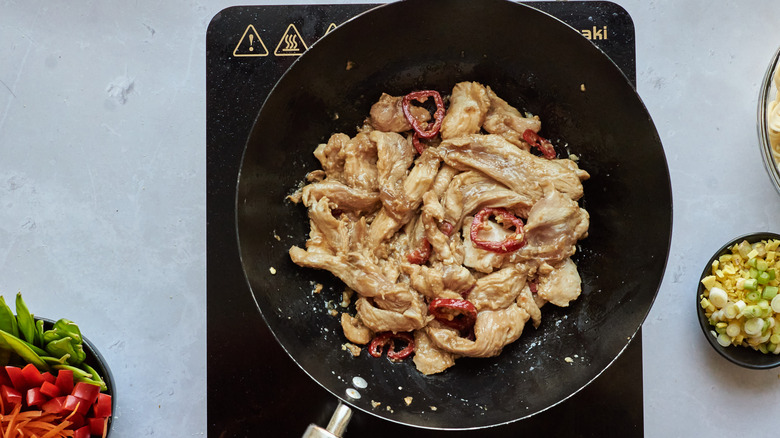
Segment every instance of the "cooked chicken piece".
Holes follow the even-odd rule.
[[[470,229],[473,221],[473,217],[469,217],[464,220],[462,229],[463,239],[463,265],[483,273],[490,273],[504,265],[510,257],[512,253],[507,253],[503,254],[489,251],[476,247],[473,243],[470,236]],[[496,225],[490,228],[496,233],[489,239],[498,241],[503,240],[512,233],[504,231],[503,227]]]
[[[345,157],[342,152],[345,146],[350,140],[349,135],[338,133],[331,136],[327,143],[320,144],[315,150],[313,154],[319,161],[326,174],[331,178],[335,180],[341,180],[344,168]]]
[[[478,311],[485,310],[496,310],[508,307],[511,304],[517,299],[526,284],[526,272],[520,269],[516,266],[512,265],[482,277],[477,280],[475,286],[468,295],[467,299],[474,304]]]
[[[440,167],[438,174],[437,174],[431,189],[440,199],[444,194],[450,184],[452,180],[459,172],[459,171],[445,164]]]
[[[586,210],[580,208],[576,202],[554,189],[548,184],[545,188],[545,196],[537,202],[531,210],[525,228],[525,238],[527,243],[512,256],[513,261],[537,260],[552,265],[556,265],[574,253],[577,241],[586,237],[589,224],[589,216]]]
[[[379,191],[377,163],[378,159],[376,145],[370,139],[368,134],[364,133],[359,133],[347,143],[344,149],[344,179],[347,185],[357,188],[372,192]]]
[[[417,369],[425,375],[430,375],[439,373],[454,365],[456,356],[451,353],[436,348],[432,343],[425,330],[419,329],[414,332],[415,352],[413,359]]]
[[[444,265],[433,268],[427,266],[415,265],[404,265],[404,272],[410,277],[410,284],[413,289],[421,293],[430,299],[443,298],[461,299],[463,294],[469,291],[474,285],[476,280],[466,267],[458,265]]]
[[[327,270],[340,279],[349,287],[365,297],[373,297],[377,300],[377,304],[388,310],[403,312],[411,306],[415,295],[406,284],[389,282],[381,273],[378,267],[361,257],[357,257],[353,260],[347,261],[345,257],[304,250],[294,245],[289,252],[292,261],[301,266],[318,269]]]
[[[528,128],[537,134],[541,129],[541,123],[538,116],[524,117],[518,110],[496,95],[490,87],[486,87],[490,103],[490,108],[484,122],[483,129],[488,133],[500,135],[508,141],[517,146],[527,151],[530,147],[523,139],[523,134]]]
[[[439,201],[437,195],[432,191],[424,193],[423,200],[423,205],[420,218],[425,230],[425,238],[432,247],[432,259],[436,261],[440,261],[446,265],[457,264],[462,263],[462,258],[459,251],[453,251],[453,248],[457,248],[460,240],[451,236],[453,229],[448,232],[442,231],[444,220],[444,210]],[[448,223],[447,227],[452,226]]]
[[[484,121],[491,103],[487,90],[483,85],[475,82],[462,82],[455,85],[450,98],[450,105],[442,122],[441,131],[441,135],[442,139],[448,139],[467,134],[478,134]]]
[[[538,295],[547,301],[559,307],[567,307],[571,301],[576,300],[579,296],[581,292],[581,279],[575,263],[568,257],[563,263],[554,270],[548,276],[539,277],[537,285]]]
[[[367,212],[374,210],[379,206],[380,202],[379,192],[373,192],[364,190],[360,188],[354,188],[334,180],[326,179],[325,181],[309,184],[303,187],[302,192],[302,200],[305,206],[310,206],[317,202],[325,196],[336,205],[337,209],[342,211]]]
[[[369,123],[375,129],[379,131],[390,132],[404,132],[412,129],[411,125],[406,118],[403,112],[402,105],[403,96],[393,96],[383,93],[379,100],[371,106]],[[411,105],[410,110],[414,118],[422,122],[426,122],[431,119],[430,113],[424,108],[415,105]]]
[[[541,185],[551,182],[557,190],[576,200],[582,196],[583,190],[579,177],[574,171],[543,158],[517,148],[499,135],[467,135],[442,142],[438,149],[444,162],[460,170],[478,170],[518,193],[527,196],[535,202],[543,196]]]
[[[538,328],[541,322],[541,306],[544,302],[543,300],[537,301],[528,284],[526,283],[517,299],[517,304],[529,314],[535,328]]]
[[[524,325],[530,317],[527,312],[513,302],[509,307],[498,310],[484,310],[478,313],[474,327],[475,341],[460,336],[456,330],[444,326],[433,320],[426,328],[426,332],[436,347],[454,354],[472,357],[491,357],[500,354],[504,346],[516,340],[522,333]]]
[[[571,159],[555,159],[551,161],[571,170],[575,172],[581,181],[584,181],[590,178],[589,173],[584,170],[580,169],[577,163]]]
[[[371,340],[372,335],[371,330],[366,327],[358,317],[354,317],[346,313],[342,313],[340,321],[345,337],[351,342],[360,345],[368,344]]]
[[[356,301],[356,310],[363,324],[370,329],[375,332],[391,331],[396,332],[406,332],[415,330],[424,327],[432,317],[427,316],[427,307],[421,295],[416,295],[412,302],[411,306],[402,312],[382,309],[373,305],[367,298],[361,297]]]
[[[460,173],[452,179],[445,193],[442,203],[445,208],[445,219],[459,225],[466,216],[472,215],[484,208],[502,207],[512,212],[519,217],[527,217],[529,211],[533,204],[533,200],[524,194],[518,193],[508,188],[482,173],[477,171],[466,171]]]

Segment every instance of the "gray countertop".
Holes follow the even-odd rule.
[[[36,315],[74,320],[109,361],[118,389],[114,437],[164,436],[181,437],[206,435],[206,256],[205,35],[212,16],[234,3],[218,0],[179,1],[175,2],[96,0],[73,2],[0,0],[0,293],[8,298],[20,291]],[[667,154],[674,195],[674,231],[666,274],[655,303],[643,327],[645,436],[720,436],[778,422],[761,416],[775,412],[780,400],[780,370],[749,371],[725,362],[705,343],[692,310],[692,295],[705,262],[727,239],[752,231],[780,231],[780,200],[763,168],[756,133],[756,107],[759,85],[772,54],[780,44],[780,6],[769,0],[732,2],[616,0],[633,18],[636,30],[638,91],[653,117]],[[310,0],[296,4],[347,2]]]

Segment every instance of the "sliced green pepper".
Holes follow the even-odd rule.
[[[47,364],[41,357],[41,353],[42,351],[44,356],[46,353],[30,344],[4,331],[0,330],[0,336],[7,345],[24,360],[34,365],[39,369],[48,371],[49,367]]]
[[[28,309],[22,298],[21,293],[17,293],[16,300],[16,317],[20,334],[28,343],[35,343],[35,329],[36,331],[35,322],[33,316]]]

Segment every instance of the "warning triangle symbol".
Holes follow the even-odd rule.
[[[269,52],[254,26],[250,24],[244,32],[233,52],[233,56],[240,57],[258,57],[267,56]]]
[[[274,54],[277,56],[299,56],[308,49],[300,34],[294,24],[290,24],[283,35],[276,48]]]

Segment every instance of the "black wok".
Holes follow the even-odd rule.
[[[664,154],[654,123],[628,80],[609,59],[578,32],[554,18],[525,5],[499,0],[408,0],[376,8],[345,23],[312,46],[280,79],[261,109],[245,148],[237,189],[237,231],[243,267],[255,301],[270,329],[295,362],[318,383],[356,408],[399,423],[425,428],[468,429],[500,424],[531,416],[568,398],[588,384],[616,359],[639,329],[654,300],[665,270],[671,234],[672,202],[669,176]],[[341,349],[344,339],[337,318],[328,314],[328,305],[338,305],[343,285],[329,273],[296,267],[287,256],[291,245],[303,245],[310,229],[304,208],[285,199],[318,164],[311,152],[334,132],[353,134],[383,90],[396,96],[417,89],[451,90],[456,81],[475,80],[488,85],[515,106],[541,116],[544,135],[580,157],[580,166],[591,174],[581,203],[591,214],[591,229],[575,256],[583,281],[583,296],[567,309],[545,306],[542,325],[536,330],[528,326],[522,337],[494,359],[459,359],[456,365],[440,375],[423,376],[410,361],[398,364],[368,357],[365,351],[357,359]],[[347,396],[355,376],[367,380],[367,388],[357,388],[360,398]],[[315,282],[326,286],[319,295],[312,292]]]

